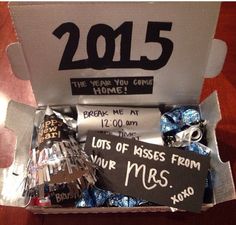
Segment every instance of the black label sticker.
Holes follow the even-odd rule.
[[[40,127],[39,131],[38,136],[39,149],[43,149],[45,147],[51,147],[53,141],[59,141],[66,137],[68,138],[65,132],[63,131],[66,129],[65,125],[61,119],[57,118],[55,114],[51,115],[45,115],[44,120],[41,124]]]
[[[71,85],[72,95],[123,95],[146,94],[152,94],[153,90],[153,77],[151,76],[147,76],[143,77],[123,77],[93,78],[71,78],[70,81],[71,81]]]
[[[209,166],[209,156],[205,156],[199,155],[193,152],[186,151],[175,148],[171,148],[145,143],[143,142],[90,131],[86,140],[85,150],[93,162],[99,166],[98,173],[98,179],[97,186],[110,191],[120,193],[160,204],[169,206],[194,212],[199,212],[203,201],[203,196],[206,176]]]

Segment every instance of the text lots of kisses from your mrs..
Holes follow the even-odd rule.
[[[207,173],[209,166],[209,157],[196,154],[196,153],[168,147],[155,145],[131,139],[124,138],[93,131],[89,131],[87,138],[85,148],[86,153],[90,156],[91,160],[99,166],[97,173],[98,179],[97,186],[103,189],[123,194],[163,205],[169,206],[194,212],[199,212],[203,201],[204,186]]]

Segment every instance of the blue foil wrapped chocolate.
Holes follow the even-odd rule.
[[[164,135],[166,132],[175,131],[176,133],[180,131],[184,128],[184,127],[199,123],[201,120],[200,113],[196,110],[191,108],[185,107],[179,107],[181,108],[177,108],[165,113],[162,115],[160,123],[161,127],[161,131]]]
[[[161,132],[164,133],[169,132],[174,130],[178,131],[178,129],[179,129],[177,124],[173,123],[174,122],[170,120],[168,116],[167,118],[166,114],[165,116],[162,116],[161,119],[160,123],[161,127]]]
[[[184,147],[188,146],[191,142],[198,142],[202,139],[205,128],[204,129],[205,123],[206,122],[201,120],[200,112],[195,109],[188,107],[180,107],[172,110],[163,114],[161,117],[160,126],[163,137],[165,144],[166,144],[171,147]],[[194,146],[190,149],[196,148],[198,148]]]
[[[109,191],[103,190],[96,187],[94,187],[90,189],[90,193],[95,203],[95,204],[97,207],[102,206],[106,203],[107,199],[111,196],[112,193]]]
[[[198,123],[201,121],[200,113],[197,110],[193,109],[187,109],[183,111],[182,116],[182,120],[183,124],[188,125],[190,125]]]
[[[86,189],[82,192],[81,197],[76,203],[75,205],[77,208],[86,207],[88,208],[93,207],[107,206],[110,207],[134,207],[149,203],[146,201],[130,197],[125,195],[119,194],[115,194],[109,191],[104,190],[96,187],[91,187],[88,189]]]
[[[85,207],[89,208],[97,206],[96,205],[94,201],[94,200],[90,194],[89,189],[86,189],[82,191],[81,198],[77,201],[75,205],[76,205],[77,208]]]
[[[191,144],[185,147],[187,148],[184,149],[191,151],[192,151],[201,155],[209,155],[211,150],[209,150],[211,149],[202,144],[197,142],[191,142],[193,143],[189,143]]]
[[[118,207],[134,207],[139,206],[148,202],[146,201],[134,198],[120,194],[114,194],[110,196],[108,200],[108,204],[109,206]]]

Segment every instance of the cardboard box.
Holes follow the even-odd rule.
[[[19,3],[11,3],[10,8],[19,42],[10,45],[7,50],[14,74],[21,79],[30,80],[39,107],[62,105],[89,104],[98,105],[140,105],[144,106],[177,105],[191,105],[198,106],[203,81],[205,77],[213,77],[221,72],[227,50],[226,44],[220,40],[213,39],[220,3]],[[22,181],[25,177],[34,120],[35,111],[33,107],[10,101],[8,108],[6,122],[6,127],[14,131],[17,137],[16,153],[13,164],[8,168],[0,170],[0,205],[20,206],[26,206],[28,200],[22,197]],[[229,162],[224,163],[220,161],[215,133],[215,127],[221,118],[217,94],[215,92],[199,105],[202,117],[208,121],[207,128],[208,147],[212,148],[211,167],[215,171],[214,194],[214,201],[210,204],[204,205],[203,209],[208,208],[218,203],[230,200],[235,198],[235,189]],[[92,208],[88,209],[64,208],[41,208],[27,206],[31,211],[37,213],[78,213],[133,212],[145,212],[168,211],[170,207],[114,208]],[[86,85],[87,78],[92,79],[119,79],[124,81],[138,79],[141,83],[152,80],[151,88],[144,85],[135,89],[135,85],[129,86],[119,85],[112,89],[95,89]]]

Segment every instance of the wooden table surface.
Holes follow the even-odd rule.
[[[104,214],[92,215],[88,214],[74,215],[34,215],[24,209],[0,206],[0,225],[43,225],[56,224],[58,225],[65,224],[69,225],[74,224],[132,224],[176,224],[180,225],[185,224],[191,225],[195,224],[198,225],[203,224],[214,225],[218,224],[223,225],[236,225],[236,201],[231,201],[219,204],[207,211],[200,214],[186,213],[167,213],[123,214]],[[234,179],[236,182],[236,21],[236,3],[222,3],[219,20],[215,37],[226,41],[228,48],[228,52],[225,64],[222,73],[215,78],[205,80],[201,98],[202,100],[209,95],[212,91],[217,90],[218,92],[222,115],[222,120],[218,125],[216,131],[221,157],[223,161],[230,161],[233,172]],[[0,3],[0,96],[0,101],[3,96],[26,104],[35,105],[35,102],[29,81],[22,81],[15,78],[11,70],[5,51],[6,46],[10,43],[15,41],[16,39],[13,29],[11,20],[6,3]],[[5,140],[4,144],[1,140],[4,136],[4,129],[0,124],[0,166],[7,162],[3,149],[12,144],[12,139]],[[2,111],[2,106],[0,102],[0,111]]]

